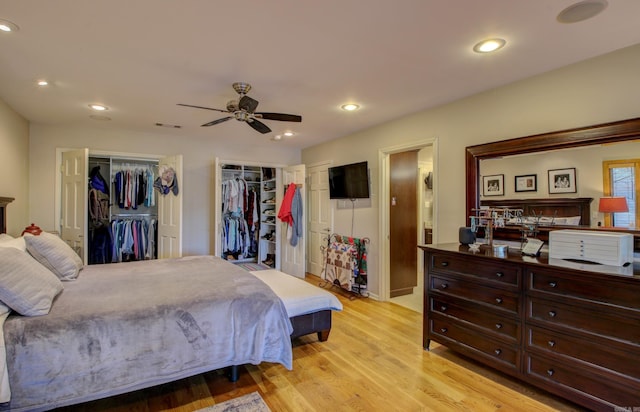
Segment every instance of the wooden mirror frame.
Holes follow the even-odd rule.
[[[480,184],[479,179],[480,173],[480,160],[512,155],[531,153],[593,145],[635,140],[640,139],[640,118],[626,120],[546,133],[476,145],[467,147],[465,151],[466,183],[466,225],[470,227],[472,211],[480,207]]]

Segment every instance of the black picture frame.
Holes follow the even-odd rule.
[[[483,176],[483,196],[500,196],[504,195],[504,174],[500,174],[494,175]]]
[[[515,176],[514,180],[514,184],[515,192],[537,192],[537,174],[530,174],[528,175],[523,175]]]
[[[576,178],[576,168],[566,168],[564,169],[554,169],[548,170],[548,190],[550,194],[563,193],[577,193]]]

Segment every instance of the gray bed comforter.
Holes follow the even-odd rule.
[[[292,368],[291,324],[281,301],[268,286],[249,273],[219,258],[208,256],[87,266],[76,281],[64,283],[64,291],[57,297],[49,314],[38,317],[9,316],[4,325],[4,333],[11,393],[10,410],[44,410],[122,393],[233,365],[256,364],[264,361],[282,363],[288,370]]]

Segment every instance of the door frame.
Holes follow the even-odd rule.
[[[412,143],[408,143],[381,148],[378,150],[379,170],[379,190],[380,194],[379,201],[379,213],[380,275],[378,279],[378,286],[379,294],[377,298],[382,301],[390,301],[390,262],[389,216],[390,210],[389,199],[390,155],[396,153],[417,149],[421,149],[427,146],[433,146],[433,174],[434,178],[433,193],[433,242],[436,243],[437,236],[438,197],[437,195],[439,186],[438,159],[438,137],[424,139]]]

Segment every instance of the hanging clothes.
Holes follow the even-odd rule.
[[[151,207],[155,206],[155,195],[153,192],[153,183],[154,173],[151,167],[134,167],[124,166],[121,170],[115,173],[114,178],[114,193],[115,201],[119,208],[137,210],[139,206]]]
[[[121,262],[150,259],[154,259],[158,256],[155,248],[157,236],[157,228],[155,219],[137,218],[127,218],[125,219],[116,219],[111,221],[110,226],[113,240],[111,251],[111,262],[115,263]]]
[[[291,246],[297,246],[298,240],[303,234],[303,220],[302,222],[303,206],[299,187],[294,183],[290,183],[287,188],[278,213],[278,218],[283,222],[287,223],[287,238]]]
[[[280,208],[277,216],[282,222],[286,222],[287,224],[291,225],[293,220],[291,212],[291,207],[293,199],[295,194],[296,184],[292,183],[288,185],[285,194],[280,206]]]
[[[292,223],[289,227],[291,231],[291,236],[288,238],[291,246],[297,246],[299,237],[300,239],[303,235],[303,205],[299,187],[296,187],[293,199],[292,198],[291,209]]]

